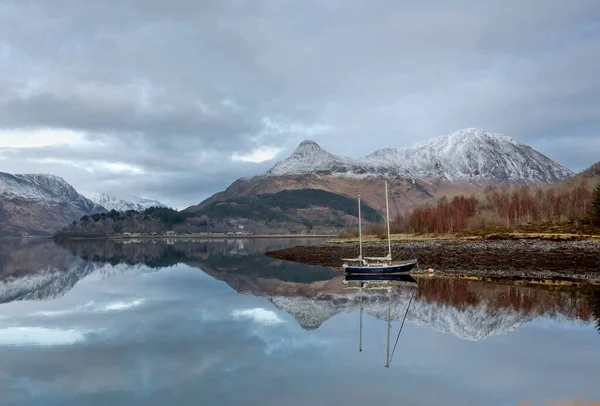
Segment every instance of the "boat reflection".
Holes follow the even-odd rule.
[[[396,349],[397,344],[416,291],[418,287],[417,281],[411,276],[407,274],[355,274],[345,273],[343,283],[347,286],[343,289],[358,290],[359,292],[360,309],[359,314],[359,351],[362,352],[363,314],[363,295],[366,290],[386,290],[388,299],[387,326],[387,338],[385,368],[389,368],[392,359]],[[391,324],[392,291],[400,286],[404,287],[408,287],[412,290],[409,302],[403,317],[393,349],[390,354]]]

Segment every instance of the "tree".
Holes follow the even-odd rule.
[[[592,222],[596,225],[600,225],[600,184],[598,184],[595,189],[594,197],[590,208],[590,215]]]

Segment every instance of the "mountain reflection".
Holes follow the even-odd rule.
[[[197,268],[217,279],[225,282],[237,292],[266,298],[278,308],[291,314],[305,330],[317,329],[327,320],[339,314],[358,310],[360,299],[359,294],[344,289],[343,278],[339,272],[326,268],[303,265],[269,258],[264,255],[266,251],[292,245],[318,243],[314,240],[247,239],[243,240],[142,241],[88,240],[62,241],[60,247],[50,240],[8,241],[0,246],[0,303],[18,300],[49,299],[61,296],[71,289],[83,278],[93,275],[105,278],[117,273],[131,272],[143,266],[153,271],[182,263]],[[493,335],[507,333],[538,317],[562,318],[585,323],[595,323],[600,333],[600,294],[569,287],[529,287],[461,279],[419,277],[417,292],[407,318],[409,322],[433,328],[469,340],[480,340]],[[364,294],[364,312],[385,321],[388,313],[387,296],[381,292],[369,292]],[[410,289],[399,286],[392,292],[391,320],[402,320],[411,294]]]

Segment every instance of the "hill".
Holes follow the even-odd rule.
[[[114,210],[108,213],[86,216],[57,233],[57,238],[84,237],[109,237],[125,234],[162,234],[168,232],[179,234],[219,233],[230,232],[249,234],[275,234],[304,233],[327,234],[337,233],[351,223],[357,223],[358,209],[355,200],[321,190],[301,189],[303,190],[288,190],[276,193],[242,197],[224,202],[216,202],[193,211],[189,210],[181,212],[166,208],[151,207],[141,212],[131,211],[121,213]],[[361,210],[367,222],[380,219],[377,211],[366,203]]]

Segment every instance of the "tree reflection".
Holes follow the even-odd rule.
[[[595,327],[599,334],[600,334],[600,290],[596,290],[593,294],[590,295],[590,303],[595,321],[596,321]]]

